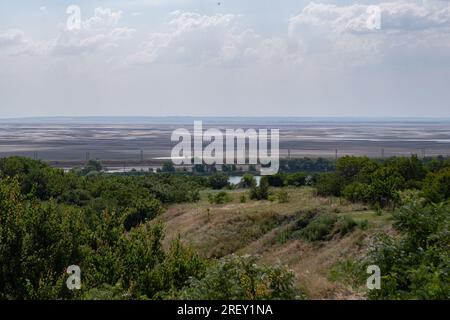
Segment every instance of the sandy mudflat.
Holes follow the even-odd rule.
[[[154,119],[145,123],[126,121],[102,119],[95,121],[70,120],[48,121],[40,119],[35,121],[30,120],[0,121],[0,156],[16,155],[39,158],[46,161],[83,162],[87,157],[115,161],[140,161],[141,149],[145,160],[169,156],[174,143],[170,141],[171,132],[177,128],[185,128],[192,132],[193,128],[193,119],[171,121]],[[244,119],[232,121],[214,119],[209,122],[204,119],[204,129],[209,127],[226,128],[279,128],[281,137],[280,146],[282,156],[286,156],[289,148],[291,156],[314,156],[334,157],[337,148],[339,155],[365,155],[373,157],[416,154],[421,155],[450,155],[450,121],[408,121],[396,120],[390,121],[322,120],[318,119],[305,121],[292,119],[285,121],[278,119],[273,120],[265,118],[264,121],[257,119]]]

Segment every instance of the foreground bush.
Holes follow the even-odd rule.
[[[295,299],[297,295],[294,285],[295,276],[292,272],[281,266],[266,267],[256,265],[257,257],[253,256],[240,256],[231,255],[216,262],[207,270],[205,275],[202,279],[192,278],[189,282],[189,286],[184,289],[180,296],[183,299],[198,300],[249,300],[272,299]]]
[[[368,296],[373,299],[450,299],[450,257],[449,253],[450,235],[449,225],[450,221],[450,205],[430,205],[424,206],[416,202],[412,202],[403,207],[394,214],[394,228],[399,232],[400,237],[383,236],[379,239],[376,247],[371,254],[370,264],[378,265],[382,271],[381,290],[372,290]]]

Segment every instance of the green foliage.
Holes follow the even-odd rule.
[[[354,182],[346,186],[343,191],[342,194],[347,200],[355,202],[361,202],[383,207],[392,206],[398,203],[400,199],[399,189],[400,191],[405,180],[391,167],[382,167],[373,172],[370,178],[370,183],[366,183]]]
[[[256,185],[256,181],[253,175],[248,173],[245,173],[241,179],[241,184],[243,188],[250,188]]]
[[[434,173],[430,173],[427,177],[425,181],[423,191],[423,195],[428,202],[438,203],[445,201],[450,198],[450,167],[441,171]]]
[[[282,203],[286,203],[289,202],[290,199],[288,191],[284,189],[282,189],[277,192],[276,196],[278,200],[278,202]]]
[[[371,202],[372,196],[372,190],[370,185],[368,184],[357,182],[353,182],[345,187],[342,193],[342,196],[346,199],[352,202],[360,202],[367,203]]]
[[[240,203],[246,203],[247,202],[247,198],[245,194],[241,194],[240,197]]]
[[[291,159],[280,159],[280,170],[283,172],[306,172],[310,173],[321,172],[330,172],[335,170],[335,161],[327,159],[321,158],[314,159],[308,158],[295,158]]]
[[[321,174],[317,179],[315,186],[317,190],[318,195],[323,196],[339,196],[341,195],[341,191],[343,187],[343,182],[342,180],[337,174],[333,173],[324,173],[326,174]]]
[[[283,174],[279,173],[276,174],[272,175],[271,175],[267,177],[269,185],[273,187],[280,187],[284,186],[285,182],[285,178]]]
[[[222,173],[216,173],[208,177],[208,186],[212,188],[213,189],[219,190],[224,188],[228,186],[229,184],[228,180],[228,176]]]
[[[394,158],[389,160],[383,164],[380,164],[367,158],[355,157],[350,157],[346,156],[338,160],[335,173],[323,174],[317,177],[314,185],[317,189],[319,195],[326,196],[342,196],[348,200],[354,202],[360,202],[383,208],[388,207],[395,207],[400,201],[400,192],[408,188],[419,188],[422,186],[426,171],[422,163],[415,155],[410,158]],[[429,197],[432,197],[432,188],[429,188]],[[434,177],[429,180],[434,181]]]
[[[125,229],[128,230],[138,225],[154,218],[160,213],[162,212],[162,207],[160,202],[153,198],[146,199],[138,199],[132,206],[129,210],[124,222]]]
[[[208,194],[208,199],[211,204],[224,204],[232,201],[231,197],[230,196],[227,192],[222,191],[215,194]]]
[[[355,289],[360,287],[364,285],[366,280],[367,276],[364,263],[361,262],[352,258],[349,258],[338,261],[330,270],[329,279],[332,281],[338,281]]]
[[[341,236],[345,236],[347,234],[351,233],[358,225],[354,220],[354,219],[348,216],[343,216],[338,219],[335,225],[335,231],[339,233]]]
[[[318,241],[325,241],[330,240],[333,236],[338,235],[342,237],[352,232],[358,225],[351,217],[347,216],[339,217],[333,214],[322,214],[315,211],[307,211],[301,213],[300,217],[295,222],[294,226],[284,232],[279,240],[283,243],[289,240],[301,238],[305,240],[313,242]]]
[[[0,181],[0,299],[124,299],[157,298],[169,296],[181,288],[189,277],[200,277],[205,263],[191,249],[183,247],[180,242],[174,242],[166,253],[161,244],[164,236],[163,227],[159,222],[149,225],[144,222],[155,217],[162,211],[163,203],[183,201],[195,201],[198,197],[199,185],[196,178],[164,175],[136,177],[120,177],[107,175],[83,176],[47,167],[41,163],[20,158],[0,159],[2,177]],[[82,291],[68,291],[65,282],[67,278],[66,267],[78,264],[82,271]],[[6,173],[15,176],[10,178]]]
[[[268,176],[268,182],[270,186],[274,187],[293,186],[297,187],[304,186],[306,183],[306,176],[304,173],[300,172],[295,172],[297,173],[280,173],[273,175]]]
[[[336,173],[342,180],[345,184],[349,184],[356,181],[364,182],[367,181],[369,176],[378,168],[378,164],[366,157],[360,157],[346,156],[337,160],[336,169]]]
[[[267,200],[269,197],[269,184],[267,176],[263,176],[265,177],[262,177],[258,186],[255,184],[251,187],[250,192],[250,198],[254,200]]]
[[[294,274],[282,266],[277,265],[272,267],[260,266],[256,265],[257,257],[251,256],[240,256],[231,255],[218,261],[208,268],[204,277],[200,279],[193,278],[189,281],[189,285],[183,290],[180,297],[183,299],[196,300],[250,300],[273,299],[296,299],[297,293],[294,288]]]
[[[423,164],[415,154],[409,158],[403,157],[390,159],[386,165],[390,167],[402,177],[404,181],[404,188],[419,188],[420,184],[419,182],[423,180],[427,173]]]
[[[300,230],[299,235],[304,239],[310,241],[319,241],[328,240],[332,237],[333,233],[332,232],[336,222],[337,222],[337,217],[333,215],[325,214],[323,215],[319,215],[312,220],[307,226]]]
[[[449,213],[450,209],[449,205],[429,205],[423,206],[415,201],[397,210],[394,216],[394,227],[399,232],[400,237],[381,236],[378,240],[377,245],[370,255],[370,264],[378,265],[382,271],[381,290],[371,290],[369,297],[373,299],[439,299],[448,300],[450,296],[450,273],[450,258],[448,253],[450,240],[450,233],[449,229],[450,219]]]
[[[58,297],[68,298],[73,295],[63,286],[63,279],[66,267],[81,260],[81,247],[86,238],[85,227],[80,210],[59,206],[55,203],[26,202],[20,192],[20,187],[16,179],[7,178],[0,181],[0,298],[40,299],[54,299]]]
[[[164,161],[161,171],[164,172],[175,172],[176,170],[172,162],[173,161],[166,161],[165,163]]]
[[[304,173],[299,172],[297,173],[287,174],[285,180],[285,184],[289,186],[293,186],[298,187],[306,185],[306,181],[307,177]]]

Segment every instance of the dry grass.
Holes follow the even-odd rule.
[[[200,202],[193,204],[181,204],[170,207],[161,217],[166,226],[166,245],[179,234],[183,242],[192,246],[205,257],[221,257],[232,253],[245,254],[259,254],[262,262],[272,263],[279,262],[286,265],[295,272],[298,286],[305,291],[310,298],[321,299],[354,299],[361,298],[361,294],[341,284],[329,281],[329,270],[338,261],[347,257],[359,257],[364,256],[375,232],[388,232],[390,227],[389,212],[379,216],[361,204],[352,204],[340,199],[317,197],[313,188],[289,188],[290,201],[286,203],[266,201],[249,201],[240,204],[240,196],[245,190],[230,191],[233,201],[223,205],[211,205],[207,199],[207,194],[214,191],[206,191],[202,193]],[[298,217],[308,210],[326,213],[351,216],[357,222],[367,220],[369,227],[365,230],[358,229],[344,237],[336,237],[328,242],[310,243],[300,240],[292,240],[285,242],[278,241],[279,234],[291,226]]]

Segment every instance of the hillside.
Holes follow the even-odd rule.
[[[210,204],[207,195],[218,191],[206,190],[201,192],[201,201],[194,203],[173,205],[160,217],[166,226],[166,246],[179,234],[184,243],[193,246],[202,256],[219,258],[233,253],[240,254],[255,254],[260,256],[261,262],[270,264],[279,263],[286,265],[296,273],[296,284],[309,298],[320,299],[356,299],[363,298],[364,288],[356,288],[349,285],[347,279],[333,275],[340,264],[365,257],[375,234],[391,232],[391,213],[385,212],[379,214],[363,205],[350,203],[342,199],[331,197],[318,197],[313,188],[303,187],[301,188],[288,188],[289,200],[286,204],[275,201],[254,201],[248,200],[244,203],[240,203],[241,194],[247,194],[248,190],[235,190],[230,192],[232,199],[229,203],[217,205]],[[310,213],[329,214],[341,217],[347,216],[353,218],[359,225],[346,235],[335,235],[328,241],[310,241],[290,236],[297,220]],[[276,193],[277,187],[271,190]]]

